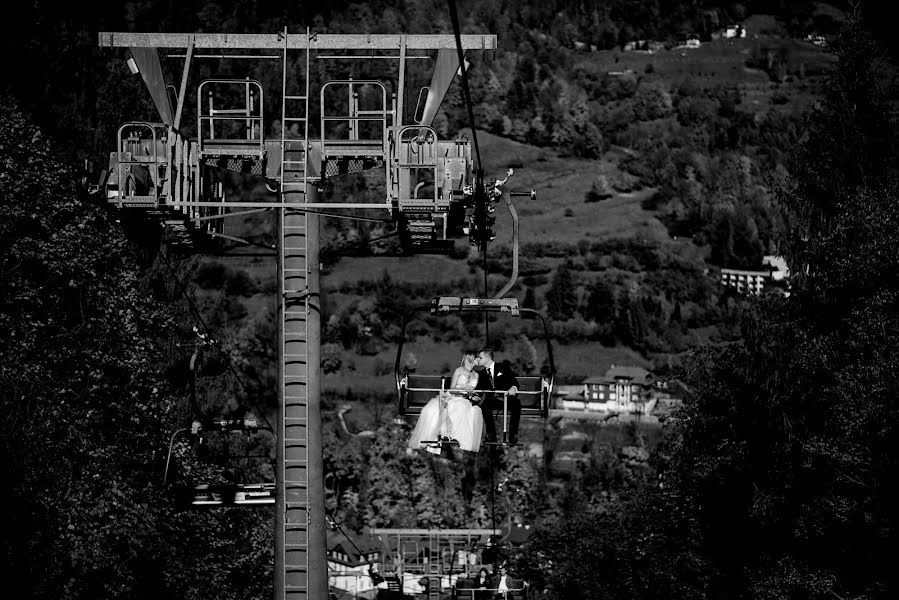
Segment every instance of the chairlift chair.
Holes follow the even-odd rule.
[[[418,415],[429,400],[439,393],[449,391],[450,375],[433,373],[404,373],[400,367],[408,323],[419,313],[426,312],[437,315],[467,313],[498,313],[507,315],[511,318],[538,318],[542,324],[546,348],[549,371],[547,375],[534,374],[517,376],[519,400],[521,404],[521,418],[547,418],[555,373],[553,354],[548,325],[542,314],[532,309],[519,307],[517,298],[481,298],[444,296],[434,298],[430,305],[413,308],[404,315],[395,363],[395,379],[398,396],[398,410],[400,415]],[[503,397],[503,412],[502,445],[506,444],[509,416],[506,406],[507,392],[496,391]]]
[[[254,417],[250,416],[240,419],[215,418],[205,425],[195,420],[190,428],[180,428],[171,435],[163,483],[174,491],[179,504],[191,507],[251,506],[275,504],[275,482],[258,482],[238,481],[236,476],[228,476],[225,470],[232,465],[243,464],[244,471],[262,462],[272,462],[268,454],[250,454],[250,438],[255,432],[264,431],[274,438],[274,433],[270,427],[259,427]],[[209,437],[216,436],[226,443],[230,443],[236,434],[243,434],[244,453],[239,455],[227,453],[209,457],[204,456],[200,449],[209,446]],[[189,440],[189,454],[179,456],[177,442],[181,437]],[[213,477],[195,476],[194,470],[221,470]],[[185,467],[188,475],[180,480],[176,476],[176,462]]]
[[[216,462],[221,470],[232,464],[243,463],[245,470],[262,461],[272,462],[268,454],[250,454],[250,439],[253,434],[264,431],[274,438],[275,434],[271,427],[259,427],[256,417],[244,410],[236,412],[237,416],[208,418],[201,411],[198,404],[196,375],[198,358],[201,350],[216,343],[208,334],[194,327],[195,341],[178,345],[194,348],[189,362],[190,378],[190,400],[194,419],[190,427],[178,429],[171,434],[163,481],[165,485],[174,489],[180,504],[192,507],[243,506],[275,504],[275,482],[241,482],[234,476],[227,477],[224,471],[218,473],[216,477],[195,477],[193,471],[203,470],[208,471],[213,470]],[[242,434],[244,450],[242,455],[233,455],[228,451],[215,457],[217,461],[210,461],[203,455],[214,451],[209,442],[213,437],[230,446],[236,433]],[[185,436],[190,442],[187,446],[191,453],[180,455],[176,442]],[[176,462],[186,467],[187,476],[176,482],[174,466]]]

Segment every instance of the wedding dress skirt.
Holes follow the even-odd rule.
[[[480,447],[484,424],[482,412],[479,407],[473,405],[463,396],[452,393],[444,393],[431,399],[423,408],[409,440],[409,447],[416,449],[429,446],[426,442],[433,442],[443,437],[458,440],[460,449],[477,453]]]

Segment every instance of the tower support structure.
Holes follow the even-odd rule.
[[[456,200],[468,179],[470,152],[466,142],[437,142],[436,136],[404,135],[404,90],[407,60],[431,58],[422,52],[435,51],[443,57],[457,45],[453,35],[288,34],[286,27],[282,32],[255,34],[99,32],[99,47],[131,49],[133,68],[140,72],[160,113],[161,123],[136,122],[120,128],[117,149],[110,155],[109,171],[101,184],[108,203],[118,209],[142,211],[150,218],[161,218],[166,227],[192,227],[223,238],[221,231],[202,230],[234,213],[226,212],[235,208],[273,210],[278,214],[279,331],[274,592],[274,600],[327,600],[328,594],[320,393],[321,296],[319,278],[319,216],[313,210],[385,209],[391,212],[443,216],[443,230],[433,224],[434,232],[445,234],[449,199]],[[359,105],[371,94],[355,91],[362,82],[333,82],[348,85],[350,91],[345,115],[317,117],[318,134],[310,133],[310,55],[316,59],[397,61],[399,89],[376,110]],[[190,87],[188,81],[194,60],[282,61],[280,139],[267,139],[261,83],[249,80],[208,80],[209,85],[232,86],[224,97],[244,103],[236,107],[217,104],[212,92],[197,101],[197,125],[194,138],[188,137],[182,119]],[[321,202],[317,191],[321,179],[378,166],[386,167],[388,186],[383,203]],[[216,170],[224,169],[266,178],[277,197],[250,200],[226,198]],[[445,65],[428,92],[439,99],[428,104],[427,121],[417,120],[416,129],[426,129],[456,70]],[[183,64],[175,109],[170,104],[162,58],[174,58]],[[496,35],[461,35],[462,50],[495,50]],[[413,172],[422,172],[420,184],[442,189],[431,198],[418,198],[404,177]],[[329,122],[344,122],[352,133],[344,139],[329,138]],[[401,157],[425,147],[435,158],[419,165]],[[288,53],[305,51],[305,61],[289,61]],[[379,124],[379,132],[368,139],[361,133]],[[427,248],[431,238],[422,240],[420,248]],[[236,85],[246,93],[233,94]]]

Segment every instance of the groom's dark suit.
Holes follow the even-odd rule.
[[[483,415],[488,441],[496,441],[496,431],[493,416],[494,411],[502,412],[503,404],[502,394],[498,395],[494,391],[506,391],[513,387],[518,387],[517,378],[508,363],[493,362],[494,374],[492,378],[488,368],[484,367],[478,371],[479,376],[477,385],[477,389],[482,397],[482,401],[480,405]],[[508,397],[509,429],[509,442],[515,444],[517,440],[521,409],[521,403],[517,396],[509,396]]]

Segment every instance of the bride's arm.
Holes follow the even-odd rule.
[[[462,367],[458,367],[454,372],[451,380],[450,389],[456,389],[458,386],[458,382],[462,375],[464,371]]]
[[[473,370],[469,376],[467,384],[467,389],[470,402],[474,405],[480,404],[481,398],[477,394],[477,387],[479,378],[479,374]]]

